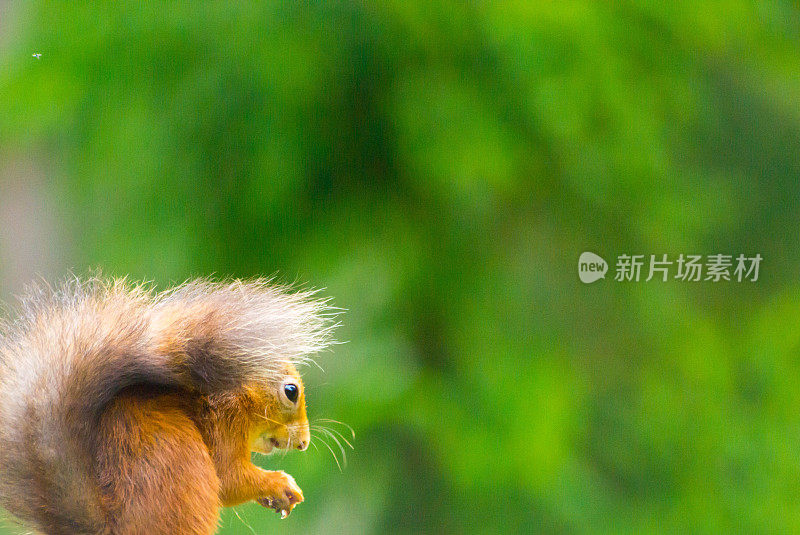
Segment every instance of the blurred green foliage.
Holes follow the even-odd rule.
[[[286,522],[254,505],[225,512],[222,533],[357,533],[646,533],[800,532],[800,283],[800,216],[800,7],[796,1],[718,2],[297,3],[57,3],[34,1],[13,4],[0,59],[0,159],[35,158],[55,198],[69,267],[154,280],[162,287],[195,275],[250,276],[270,274],[322,287],[346,311],[337,337],[348,342],[319,359],[326,372],[307,370],[311,418],[333,417],[356,428],[355,448],[341,473],[326,447],[258,462],[294,473],[308,500]],[[612,261],[619,254],[761,254],[765,259],[757,283],[615,282],[579,283],[576,258],[587,249]]]

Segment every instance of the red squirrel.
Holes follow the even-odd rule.
[[[95,277],[85,281],[73,280],[53,289],[44,285],[31,290],[20,302],[18,318],[0,323],[0,501],[15,516],[46,534],[152,535],[157,534],[211,534],[217,530],[220,508],[254,500],[287,516],[305,497],[292,477],[281,471],[266,471],[250,463],[251,451],[306,450],[310,441],[304,387],[296,367],[330,344],[331,325],[326,303],[309,292],[293,292],[264,280],[219,282],[196,280],[158,294],[146,286]]]

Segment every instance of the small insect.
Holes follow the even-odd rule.
[[[37,60],[41,58],[42,54],[40,53],[36,53],[32,54],[32,57],[35,57]]]

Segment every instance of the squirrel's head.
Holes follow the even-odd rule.
[[[258,403],[259,409],[254,417],[252,434],[253,438],[251,450],[268,455],[275,449],[293,449],[306,450],[310,442],[310,433],[305,404],[304,388],[301,378],[294,366],[288,365],[281,379],[270,383],[258,389],[262,403]]]

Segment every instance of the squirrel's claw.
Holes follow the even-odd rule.
[[[280,483],[276,486],[278,487],[272,495],[257,499],[256,501],[263,506],[274,510],[281,515],[282,519],[287,517],[296,505],[304,500],[302,492],[292,477],[282,472],[276,472],[276,477],[280,478]]]
[[[265,507],[270,509],[274,508],[272,499],[267,497],[268,498],[260,498],[256,500],[259,504]]]
[[[288,517],[293,508],[300,502],[289,503],[289,505],[284,508],[281,507],[281,505],[277,505],[271,498],[262,498],[257,500],[256,501],[261,505],[270,509],[274,509],[278,513],[279,513],[282,519]]]

